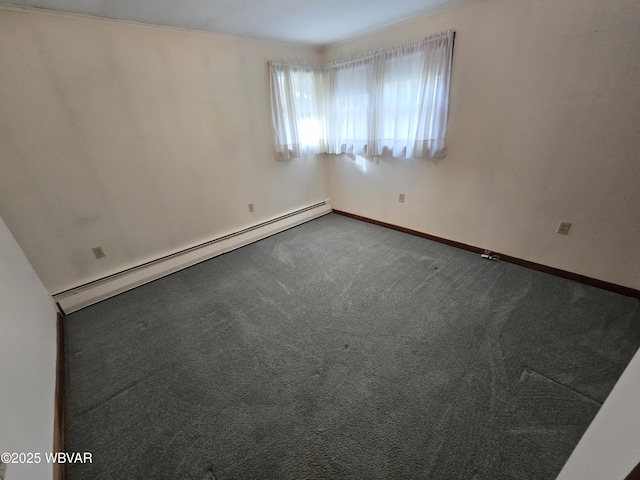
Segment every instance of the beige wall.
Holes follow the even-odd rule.
[[[640,67],[635,46],[640,43],[640,4],[634,0],[597,1],[593,0],[478,0],[325,48],[321,60],[329,61],[388,46],[450,28],[456,29],[447,157],[439,161],[379,159],[365,162],[366,169],[345,157],[313,158],[280,163],[273,160],[266,64],[268,59],[319,61],[319,52],[307,47],[0,7],[0,185],[0,212],[50,292],[71,287],[323,199],[330,195],[336,208],[631,287],[640,289],[640,187]],[[555,234],[559,220],[574,222],[569,237]],[[90,248],[102,245],[108,257],[95,261]],[[245,204],[255,202],[257,212],[249,214]],[[406,204],[397,203],[397,193],[406,193]]]
[[[51,453],[53,448],[54,403],[56,354],[56,311],[44,287],[2,219],[0,218],[0,435],[1,452],[41,452],[43,456],[40,464],[8,464],[6,472],[6,479],[44,479],[52,477],[52,465],[44,462],[44,453]]]
[[[0,212],[47,288],[56,292],[305,206],[327,198],[322,160],[314,158],[287,162],[274,161],[267,70],[268,59],[317,61],[319,52],[311,48],[134,24],[2,7],[0,21]],[[102,245],[107,258],[95,261],[90,247]],[[249,215],[247,203],[255,203],[255,213]]]
[[[448,137],[448,156],[440,161],[382,159],[366,163],[366,171],[347,157],[329,157],[330,194],[335,208],[638,289],[640,285],[640,89],[640,63],[638,59],[640,40],[640,3],[636,0],[480,0],[416,19],[324,49],[325,62],[408,41],[450,28],[456,29]],[[554,233],[560,220],[574,223],[568,237]],[[406,193],[406,204],[397,203],[398,193]]]

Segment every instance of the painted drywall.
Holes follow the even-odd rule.
[[[639,351],[632,360],[610,394],[562,470],[557,480],[581,480],[624,479],[640,461],[638,454],[640,450],[640,441],[637,436],[640,431],[640,354]]]
[[[629,287],[640,289],[640,133],[640,64],[637,51],[640,44],[640,3],[636,0],[479,0],[399,24],[387,29],[324,48],[323,61],[332,61],[408,41],[451,28],[456,30],[448,128],[448,155],[439,161],[383,159],[353,161],[347,157],[329,157],[329,190],[334,208]],[[574,223],[567,237],[554,233],[561,220]],[[405,193],[405,204],[398,203],[398,193]]]
[[[2,219],[0,218],[0,442],[0,451],[5,452],[37,452],[43,455],[42,463],[26,465],[11,463],[7,465],[6,479],[44,479],[52,477],[52,466],[44,461],[44,453],[53,452],[53,438],[56,349],[56,311],[43,285]]]
[[[1,7],[0,20],[0,212],[48,290],[54,293],[327,199],[323,160],[315,157],[283,162],[274,160],[267,65],[268,59],[316,62],[320,52],[315,48],[70,15],[46,13],[32,9]],[[90,248],[101,245],[107,257],[96,260]],[[255,204],[255,212],[249,213],[247,203]]]

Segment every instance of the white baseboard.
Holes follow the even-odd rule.
[[[326,200],[317,204],[277,217],[273,219],[242,230],[166,256],[126,270],[52,295],[53,299],[64,313],[70,313],[149,282],[219,255],[236,249],[326,214],[332,211],[330,201]]]

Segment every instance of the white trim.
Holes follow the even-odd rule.
[[[297,210],[242,230],[166,256],[161,258],[91,282],[51,295],[54,300],[65,313],[70,313],[162,277],[222,254],[236,249],[329,213],[333,210],[329,201],[327,200],[317,204]]]
[[[640,428],[640,349],[632,359],[577,445],[556,480],[584,480],[623,479],[634,469],[638,462],[638,451],[640,451],[640,440],[638,436]]]

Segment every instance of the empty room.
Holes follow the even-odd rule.
[[[0,480],[79,479],[451,479],[620,480],[640,478],[640,159],[640,5],[637,0],[348,0],[342,1],[262,0],[0,0]]]

